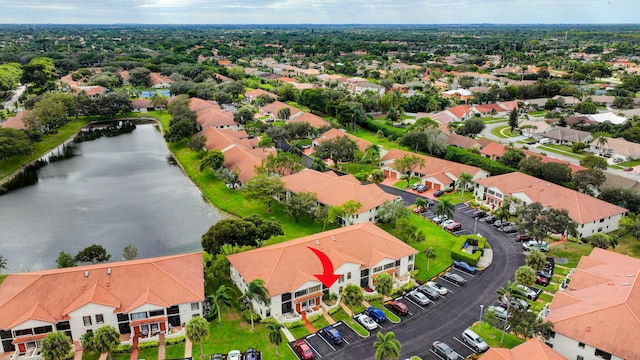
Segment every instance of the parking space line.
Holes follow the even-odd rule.
[[[475,275],[469,273],[462,270],[458,269],[454,267],[454,268],[451,269],[455,270],[461,274],[466,275],[471,277],[475,277]]]
[[[457,287],[459,287],[461,286],[455,283],[445,279],[441,277],[438,278],[443,281],[444,281],[453,285]]]
[[[407,297],[404,297],[404,299],[408,300],[410,302],[421,309],[422,310],[424,310],[424,306],[423,308],[420,304],[418,304],[414,301],[411,299]]]
[[[323,357],[322,356],[319,351],[312,346],[305,338],[304,341],[319,357]],[[295,350],[294,352],[297,354],[297,353]]]
[[[324,336],[319,336],[321,339],[335,351],[336,351],[335,347],[333,347],[331,343],[327,340],[326,340]]]
[[[476,352],[475,349],[471,348],[467,343],[461,340],[456,337],[454,337],[454,339],[464,346],[470,350],[474,353]]]
[[[428,350],[435,355],[437,357],[442,360],[446,360],[443,358],[432,349]]]

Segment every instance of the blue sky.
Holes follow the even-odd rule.
[[[97,24],[130,23],[165,24],[457,24],[480,23],[520,24],[548,23],[640,23],[639,0],[329,0],[108,0],[0,0],[0,23],[32,23]]]

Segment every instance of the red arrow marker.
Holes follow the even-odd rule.
[[[316,278],[321,282],[322,282],[324,286],[328,288],[332,286],[338,279],[342,275],[334,274],[334,267],[331,261],[325,253],[319,250],[309,247],[308,248],[314,252],[321,262],[323,267],[323,274],[315,274]]]

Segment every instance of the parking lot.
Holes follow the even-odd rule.
[[[309,335],[303,338],[289,343],[289,346],[298,357],[299,359],[303,359],[294,348],[294,344],[299,340],[305,341],[317,357],[325,357],[358,340],[362,339],[359,335],[348,326],[342,322],[338,322],[332,326],[339,331],[343,338],[343,342],[340,344],[334,344],[318,332]]]

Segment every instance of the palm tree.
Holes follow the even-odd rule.
[[[378,332],[376,335],[377,339],[373,345],[375,352],[375,359],[378,360],[395,359],[399,359],[401,350],[401,344],[396,338],[394,332],[390,331],[386,333]]]
[[[40,353],[45,360],[63,360],[67,358],[71,349],[71,340],[64,332],[60,331],[55,331],[47,334],[45,338],[41,342],[41,349]]]
[[[368,156],[364,157],[368,160],[371,160],[372,162],[376,162],[380,159],[381,151],[381,147],[377,144],[372,144],[366,149],[365,154]]]
[[[526,259],[526,265],[530,267],[535,270],[543,270],[546,262],[546,256],[541,252],[537,250],[534,251],[530,251],[527,256]]]
[[[596,144],[599,149],[599,153],[602,157],[602,153],[604,149],[604,146],[608,144],[608,139],[606,136],[600,135],[602,136],[597,137],[595,141]]]
[[[467,184],[474,182],[473,181],[473,177],[470,173],[462,172],[459,177],[458,180],[458,185],[461,190],[461,198],[463,201],[464,197],[464,192]]]
[[[189,321],[186,326],[186,336],[191,342],[199,344],[200,350],[200,359],[204,359],[204,354],[202,346],[202,342],[209,336],[209,324],[205,318],[199,316],[195,316]]]
[[[281,344],[282,340],[282,335],[280,330],[283,326],[283,325],[277,322],[271,322],[266,325],[266,327],[269,332],[269,339],[271,343],[275,345],[276,349],[276,356],[279,356],[278,351],[278,346]]]
[[[268,304],[270,301],[270,297],[267,289],[266,289],[264,280],[260,279],[255,279],[249,283],[246,291],[241,297],[242,300],[246,299],[249,302],[251,314],[250,313],[251,325],[251,331],[255,331],[253,316],[254,312],[253,303],[255,301],[259,301]]]
[[[427,258],[427,271],[429,271],[430,259],[431,257],[435,257],[435,249],[431,247],[429,247],[425,249],[425,254]]]
[[[111,360],[111,352],[117,348],[120,343],[120,333],[112,326],[101,326],[95,333],[93,339],[94,345],[96,350],[102,353],[107,352]]]
[[[7,259],[4,257],[0,255],[0,274],[2,269],[7,269]]]
[[[385,177],[384,178],[384,173],[379,169],[373,169],[371,173],[369,179],[370,177],[370,181],[376,184],[379,184],[383,182]]]
[[[526,265],[519,267],[516,271],[514,275],[516,282],[521,285],[528,286],[532,285],[536,279],[535,274],[535,270],[529,266]]]
[[[516,282],[507,281],[506,285],[498,289],[497,293],[501,301],[504,299],[506,302],[507,309],[507,314],[511,314],[511,303],[513,299],[524,299],[525,297],[524,291],[520,288]],[[503,332],[502,334],[499,346],[502,346],[508,322],[508,315],[506,320],[504,322]]]
[[[438,204],[434,210],[434,214],[440,216],[446,215],[448,219],[453,219],[455,208],[454,204],[449,200],[447,199],[442,199],[439,204]]]
[[[364,299],[362,289],[354,284],[347,284],[344,289],[341,295],[341,299],[344,304],[350,309],[353,315],[355,307],[361,304]]]
[[[212,309],[216,310],[218,314],[218,323],[221,324],[221,311],[223,307],[228,307],[231,305],[232,299],[230,294],[231,288],[223,284],[218,287],[214,295],[209,295],[210,301],[212,305]]]
[[[499,220],[503,221],[508,219],[510,215],[509,208],[503,204],[503,205],[498,208],[494,211],[494,214],[498,219]]]

